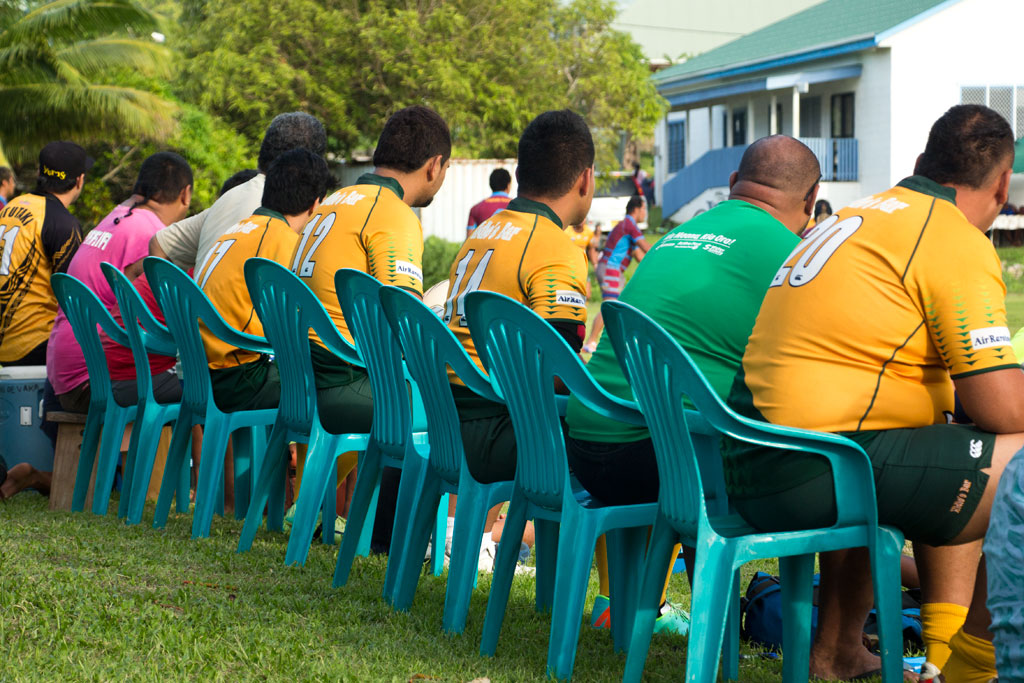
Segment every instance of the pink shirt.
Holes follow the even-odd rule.
[[[82,281],[118,319],[116,299],[100,268],[102,262],[111,263],[121,270],[147,256],[149,241],[164,225],[156,215],[149,210],[137,208],[127,217],[128,207],[120,204],[88,233],[68,267],[68,274]],[[65,394],[89,379],[82,350],[76,341],[69,322],[61,310],[57,316],[47,347],[47,375],[57,395]]]

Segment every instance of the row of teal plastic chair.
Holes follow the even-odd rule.
[[[617,650],[629,649],[624,679],[639,681],[673,544],[681,542],[698,547],[686,671],[688,681],[714,681],[724,640],[724,678],[734,681],[738,674],[738,568],[758,557],[779,557],[784,589],[784,680],[807,680],[809,660],[811,576],[815,552],[866,545],[871,555],[885,680],[900,680],[902,668],[899,628],[899,532],[878,525],[870,463],[860,447],[844,438],[775,426],[739,417],[720,401],[684,350],[651,319],[622,303],[603,306],[610,340],[636,395],[638,406],[608,394],[596,384],[571,348],[546,323],[520,304],[494,293],[474,292],[466,296],[467,319],[488,375],[478,369],[444,323],[416,298],[355,271],[338,271],[336,282],[339,298],[362,356],[338,333],[318,300],[292,272],[273,262],[252,258],[245,266],[247,283],[282,375],[282,402],[275,419],[268,454],[291,439],[310,438],[310,462],[300,497],[295,528],[308,529],[327,486],[337,449],[368,450],[359,461],[359,482],[348,526],[360,533],[345,535],[335,574],[335,586],[345,584],[354,557],[367,549],[381,466],[402,464],[403,473],[384,595],[396,608],[407,610],[413,599],[427,542],[434,535],[435,574],[439,568],[443,494],[459,493],[443,621],[445,631],[461,632],[465,626],[486,510],[499,500],[511,500],[486,612],[481,653],[495,654],[525,521],[534,518],[537,529],[537,608],[553,610],[547,673],[561,679],[571,676],[594,544],[601,532],[609,534],[613,641]],[[760,535],[729,511],[718,446],[721,433],[756,443],[819,453],[830,460],[836,482],[838,521],[830,528]],[[560,420],[566,401],[554,391],[556,375],[590,407],[607,417],[650,427],[662,480],[658,504],[604,507],[577,484],[568,470]],[[507,403],[520,447],[515,481],[482,485],[469,475],[447,372],[448,366],[476,394]],[[311,328],[335,354],[355,365],[365,362],[375,393],[374,435],[331,435],[316,415],[308,337]],[[261,521],[264,506],[281,497],[284,458],[272,456],[253,466],[258,474],[239,549],[248,547]],[[159,296],[185,300],[192,279],[169,264],[147,259],[146,270]],[[117,324],[86,305],[75,328],[100,326],[119,342]],[[169,458],[160,502],[177,487],[180,508],[182,467],[174,471]],[[310,539],[292,533],[288,559],[304,561]],[[165,307],[171,329],[180,318],[194,326],[202,314],[183,305],[174,320]],[[148,333],[160,325],[121,303]],[[152,350],[169,348],[144,334],[138,335]],[[681,397],[688,396],[698,411],[684,411]],[[134,478],[148,480],[136,461]],[[269,525],[278,526],[277,510],[270,512]],[[55,291],[71,284],[55,277]],[[655,526],[648,544],[646,527]]]

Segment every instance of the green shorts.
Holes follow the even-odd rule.
[[[315,342],[310,343],[317,394],[317,402],[318,414],[324,427],[332,433],[369,433],[373,417],[373,401],[369,378],[364,368],[360,368],[345,362],[329,351]]]
[[[962,531],[976,510],[989,479],[981,470],[990,467],[996,435],[969,426],[939,424],[928,427],[843,433],[863,447],[872,462],[878,505],[879,522],[901,529],[907,539],[938,546],[948,544]],[[820,456],[760,447],[747,448],[727,438],[725,444],[727,480],[749,482],[738,492],[730,485],[730,499],[744,520],[762,531],[778,531],[832,525],[836,515],[831,469]],[[785,458],[791,467],[794,458],[810,460],[814,474],[786,490],[768,488],[760,495],[750,484],[756,472],[763,482],[767,472],[776,472],[772,462]]]
[[[485,483],[511,480],[515,478],[517,447],[511,419],[506,405],[481,398],[469,389],[459,385],[452,385],[452,391],[461,424],[461,431],[466,459],[470,472],[477,481]]]
[[[249,410],[277,408],[280,400],[280,378],[277,366],[266,356],[261,356],[259,360],[229,368],[211,370],[212,391],[217,405],[222,411],[231,412],[242,410]]]

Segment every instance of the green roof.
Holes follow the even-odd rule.
[[[657,72],[652,78],[657,82],[673,81],[693,75],[725,70],[725,68],[755,64],[791,55],[798,55],[871,38],[951,0],[827,0],[821,3],[695,57],[685,62]]]

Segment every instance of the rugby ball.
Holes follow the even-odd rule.
[[[423,296],[423,302],[437,314],[442,316],[449,289],[449,280],[443,280],[428,289]]]

